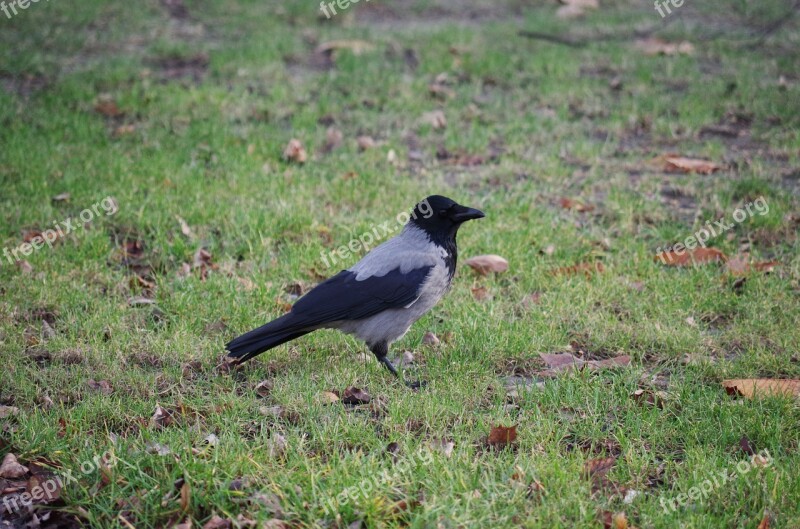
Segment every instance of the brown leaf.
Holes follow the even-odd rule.
[[[697,248],[689,250],[683,249],[681,244],[682,249],[678,251],[674,250],[661,252],[652,259],[657,262],[659,261],[668,266],[687,266],[695,264],[703,264],[717,262],[727,262],[728,258],[723,252],[715,248]]]
[[[450,458],[452,454],[454,447],[454,442],[443,439],[434,440],[429,443],[430,448],[435,451],[441,452],[445,457]]]
[[[296,139],[291,139],[284,150],[283,155],[284,160],[301,164],[307,162],[307,154],[305,149],[300,141]]]
[[[179,224],[183,235],[191,239],[194,239],[194,234],[191,229],[187,222],[180,216],[176,215],[175,217]]]
[[[271,457],[282,457],[286,452],[288,444],[284,436],[280,433],[274,432],[267,442],[268,449]]]
[[[634,43],[634,47],[647,55],[679,55],[677,54],[691,55],[695,52],[694,47],[689,41],[683,41],[679,43],[668,42],[657,38],[639,39]]]
[[[320,399],[323,404],[332,404],[337,402],[340,400],[337,394],[329,391],[325,391],[320,394]]]
[[[586,367],[590,369],[597,369],[619,367],[623,367],[630,364],[630,356],[624,355],[598,361],[596,360],[585,361],[574,356],[570,353],[558,353],[554,354],[540,353],[540,357],[548,366],[550,371],[554,373],[565,371],[576,368],[580,369]]]
[[[355,55],[360,55],[365,52],[373,50],[375,45],[363,40],[351,39],[344,39],[342,40],[336,40],[323,43],[318,46],[315,51],[316,54],[324,54],[343,49],[349,50]]]
[[[663,402],[662,398],[651,390],[643,389],[638,389],[631,394],[631,398],[635,401],[640,404],[646,404],[656,406],[660,408],[663,407]]]
[[[329,127],[326,132],[326,141],[322,149],[322,153],[328,153],[339,147],[343,141],[343,134],[340,130],[333,127]]]
[[[567,198],[561,198],[559,201],[560,206],[564,209],[573,210],[580,212],[589,212],[594,210],[594,206],[584,204],[580,202]]]
[[[26,260],[16,260],[15,263],[20,270],[23,275],[29,275],[33,273],[33,268],[31,264]]]
[[[479,286],[471,288],[471,292],[474,298],[478,301],[483,301],[491,298],[491,294],[487,288],[483,286]]]
[[[210,520],[203,525],[203,529],[231,529],[232,525],[231,520],[221,518],[215,514]]]
[[[272,390],[274,385],[272,380],[263,380],[256,385],[255,390],[260,397],[265,398],[269,396]]]
[[[440,344],[440,340],[433,332],[427,331],[422,339],[422,345],[432,346],[436,346]]]
[[[13,453],[7,453],[0,465],[0,478],[17,479],[22,477],[28,473],[29,469],[19,463],[16,457]]]
[[[589,459],[584,463],[584,476],[594,479],[604,477],[610,469],[614,467],[617,458],[613,456],[610,457]]]
[[[424,113],[421,118],[422,122],[429,125],[434,129],[444,129],[447,125],[447,121],[444,112],[440,110],[436,110],[430,112]]]
[[[157,427],[166,427],[172,424],[173,420],[172,413],[167,410],[159,405],[157,405],[155,409],[154,413],[150,420],[151,425]]]
[[[766,273],[767,274],[772,272],[774,268],[781,265],[781,263],[777,261],[772,261],[749,263],[746,256],[737,255],[737,256],[730,258],[726,263],[726,270],[733,276],[743,276],[748,274],[753,271]]]
[[[500,425],[492,427],[486,442],[490,447],[497,448],[504,448],[515,442],[517,438],[517,426],[513,425],[509,427]]]
[[[507,260],[500,256],[492,254],[482,255],[469,258],[464,263],[469,266],[478,273],[484,276],[491,272],[499,273],[504,272],[508,269],[509,265]]]
[[[356,139],[358,147],[360,151],[365,151],[374,148],[377,144],[373,138],[369,136],[363,135],[365,136],[360,136]]]
[[[586,10],[591,9],[596,9],[600,6],[597,0],[560,0],[563,5],[556,11],[556,15],[558,18],[567,19],[576,18],[585,14]]]
[[[2,405],[0,405],[0,419],[5,419],[14,415],[18,414],[19,410],[17,407]]]
[[[733,395],[745,396],[747,398],[754,398],[768,396],[792,396],[796,397],[800,396],[800,380],[768,379],[733,379],[729,380],[724,380],[722,384],[728,394]]]
[[[589,279],[595,272],[600,273],[605,271],[604,265],[599,261],[588,263],[580,263],[575,265],[564,267],[560,267],[552,270],[551,273],[556,276],[561,275],[573,276],[582,273]]]
[[[757,529],[769,529],[770,527],[770,518],[769,514],[765,514],[758,526]]]
[[[344,404],[351,405],[355,405],[366,404],[370,402],[371,398],[369,394],[365,391],[355,387],[347,387],[344,392],[341,399]]]
[[[781,266],[781,263],[777,261],[768,261],[766,262],[760,262],[752,263],[752,268],[758,272],[769,273],[773,271],[776,266]]]
[[[739,442],[739,445],[741,449],[746,455],[751,456],[755,455],[756,451],[753,446],[752,443],[747,436],[742,436]]]
[[[180,507],[182,512],[187,512],[190,506],[191,494],[191,490],[190,486],[188,482],[184,481],[183,485],[181,486],[180,493]]]
[[[116,102],[112,99],[107,98],[103,98],[96,103],[94,107],[95,111],[102,115],[106,117],[113,118],[120,117],[124,115],[124,111],[120,110]]]
[[[706,175],[711,174],[721,169],[721,166],[709,161],[684,157],[678,157],[668,156],[664,158],[665,166],[665,170],[669,172],[696,173]]]
[[[113,388],[109,382],[105,380],[97,381],[93,379],[88,379],[87,384],[91,389],[99,392],[105,395],[110,395],[114,392]]]

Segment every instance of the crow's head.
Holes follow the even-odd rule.
[[[454,236],[461,225],[466,221],[485,217],[484,213],[479,210],[461,205],[446,197],[438,195],[433,195],[424,199],[416,205],[411,215],[409,222],[428,233],[435,239],[439,239],[443,237]]]

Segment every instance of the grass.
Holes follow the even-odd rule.
[[[0,256],[0,403],[20,411],[0,421],[0,454],[14,453],[22,463],[72,470],[80,479],[62,489],[56,514],[95,527],[164,527],[188,520],[201,527],[214,516],[273,527],[340,527],[360,522],[369,527],[599,527],[605,511],[624,512],[632,527],[756,527],[767,514],[775,527],[800,527],[800,408],[796,399],[733,399],[719,385],[724,378],[799,378],[798,135],[798,38],[796,18],[758,42],[758,31],[783,17],[789,2],[708,2],[683,6],[668,25],[651,7],[616,0],[572,22],[555,18],[555,5],[472,1],[362,2],[330,20],[319,19],[316,4],[243,1],[177,3],[117,2],[39,3],[0,23],[0,171],[2,214],[0,246],[17,249],[28,230],[45,229],[112,195],[120,208],[112,216],[102,213],[55,244],[25,256],[30,272]],[[509,259],[509,272],[481,279],[461,265],[451,293],[392,349],[413,351],[417,363],[408,374],[429,381],[426,389],[412,393],[392,379],[356,341],[331,331],[317,332],[231,372],[218,366],[225,341],[282,313],[295,291],[335,272],[320,258],[437,192],[488,212],[486,219],[465,225],[458,239],[462,257],[493,252]],[[747,250],[754,260],[781,262],[772,274],[753,274],[740,286],[718,264],[676,269],[653,262],[653,254],[763,195],[770,213],[750,217],[710,244],[732,256]],[[629,368],[543,377],[539,353],[568,352],[594,359],[631,355]],[[694,55],[648,56],[632,47],[631,28],[653,26],[661,38],[694,42]],[[724,167],[711,175],[665,173],[655,157],[671,152],[712,160]],[[666,513],[660,499],[673,499],[727,468],[736,476],[687,505]],[[737,474],[743,436],[774,459],[769,467]],[[364,387],[374,399],[369,406],[325,405],[322,392]],[[359,56],[344,49],[327,58],[313,52],[321,42],[362,39],[375,47]],[[495,425],[517,425],[518,439],[511,449],[489,450],[484,440]],[[589,44],[575,48],[517,36],[519,29],[575,36]],[[618,457],[600,490],[583,472],[588,460]],[[110,471],[79,472],[81,464],[109,450],[118,462]],[[290,138],[301,140],[310,158],[302,166],[281,160]],[[553,275],[555,268],[602,261],[602,274]],[[659,393],[660,406],[642,404],[630,396],[638,389]],[[342,131],[343,145],[325,153],[328,127]],[[594,207],[589,213],[561,208],[564,196]],[[442,110],[448,126],[434,129],[422,116]],[[329,513],[330,499],[363,488],[356,496]],[[165,425],[150,421],[158,405],[174,413]],[[527,386],[509,397],[506,385],[513,374]],[[475,165],[452,165],[452,156],[482,156]],[[96,104],[114,100],[120,114],[98,112]],[[361,152],[355,141],[370,135],[379,145]],[[444,339],[439,346],[421,345],[427,330]],[[733,136],[706,132],[719,124],[735,131]],[[199,247],[212,256],[192,268]],[[471,290],[483,286],[490,298],[478,301]],[[440,449],[443,441],[455,443],[449,456]],[[156,304],[130,304],[143,295]],[[428,88],[444,85],[444,99]],[[27,518],[0,514],[16,524]],[[192,229],[185,235],[176,215]]]

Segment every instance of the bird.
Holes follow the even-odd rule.
[[[226,348],[230,362],[238,365],[268,350],[319,329],[337,329],[363,341],[381,364],[399,379],[399,374],[388,356],[390,345],[405,335],[413,323],[434,307],[450,289],[456,271],[457,257],[456,235],[464,222],[485,217],[483,211],[458,204],[450,198],[439,195],[431,195],[416,204],[399,234],[371,250],[353,266],[320,283],[295,302],[289,312],[228,342]],[[409,387],[419,387],[420,382],[406,383]]]

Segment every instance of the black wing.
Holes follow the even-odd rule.
[[[403,273],[398,268],[382,276],[374,276],[361,280],[356,280],[356,272],[345,270],[321,283],[296,302],[291,311],[294,320],[304,326],[313,326],[340,320],[356,320],[366,318],[388,309],[404,307],[418,298],[421,287],[433,266],[426,266]]]

